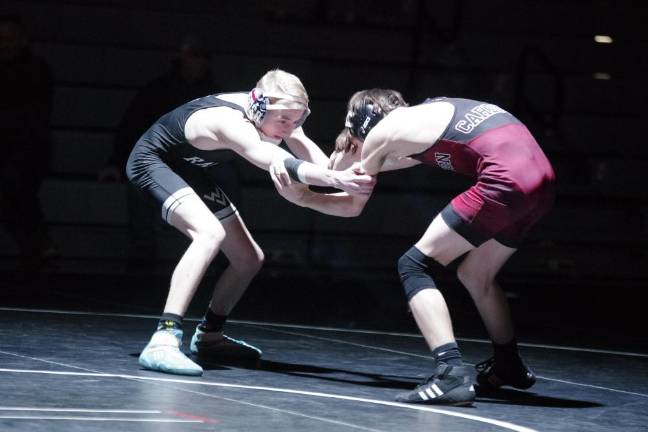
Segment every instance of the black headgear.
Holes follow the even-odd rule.
[[[374,126],[386,116],[379,107],[373,104],[369,103],[362,106],[362,107],[358,112],[354,113],[352,111],[348,111],[344,126],[349,128],[352,136],[354,136],[362,140],[364,140]]]

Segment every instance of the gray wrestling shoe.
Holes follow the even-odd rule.
[[[229,337],[221,331],[217,332],[204,332],[198,325],[190,343],[190,352],[200,357],[212,359],[257,361],[263,355],[261,350],[241,340],[237,340]]]

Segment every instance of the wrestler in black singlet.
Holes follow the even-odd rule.
[[[189,144],[185,136],[185,126],[188,118],[198,110],[224,106],[244,112],[243,108],[233,103],[219,99],[217,95],[209,95],[189,102],[164,115],[149,128],[136,143],[127,162],[126,171],[128,178],[136,187],[153,195],[162,207],[162,218],[167,221],[174,208],[178,206],[184,197],[194,192],[198,195],[212,212],[222,221],[236,214],[236,209],[224,192],[215,182],[206,168],[232,160],[238,155],[229,149],[211,150],[201,150]]]

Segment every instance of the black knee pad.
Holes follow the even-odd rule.
[[[398,270],[403,287],[407,297],[408,302],[420,291],[424,289],[436,289],[437,287],[434,281],[429,274],[431,270],[439,267],[444,268],[440,263],[424,254],[415,247],[412,247],[398,259]]]

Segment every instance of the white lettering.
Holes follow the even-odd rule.
[[[218,164],[215,162],[209,162],[199,157],[195,156],[194,157],[182,158],[186,161],[192,164],[193,165],[199,166],[204,168],[207,167],[212,166]]]
[[[207,195],[203,195],[204,198],[210,201],[215,202],[216,202],[222,205],[226,205],[227,201],[224,196],[221,192],[220,190],[216,190]]]
[[[493,116],[499,113],[506,113],[506,111],[493,104],[482,104],[473,108],[465,114],[464,118],[456,123],[454,128],[458,131],[467,134],[471,132],[484,121]]]

